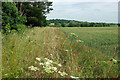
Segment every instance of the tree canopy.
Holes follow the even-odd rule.
[[[47,14],[52,10],[54,10],[50,7],[52,6],[52,2],[23,2],[25,3],[21,2],[20,3],[16,3],[19,11],[23,12],[22,13],[21,15],[25,14],[27,17],[27,21],[26,25],[38,26],[42,27],[40,26],[46,26],[47,25],[46,18],[46,14]]]
[[[23,24],[29,26],[31,25],[32,27],[36,26],[43,27],[41,26],[45,26],[47,25],[46,16],[47,18],[46,14],[50,13],[51,10],[54,10],[50,7],[52,6],[52,2],[3,2],[2,5],[2,25],[5,32],[9,30],[9,31],[13,29],[17,29],[16,26],[16,24]]]

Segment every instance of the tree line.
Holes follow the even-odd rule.
[[[114,25],[118,25],[117,24],[111,23],[101,23],[89,22],[85,22],[72,20],[56,19],[52,19],[48,20],[48,22],[49,26],[54,27],[109,27]]]

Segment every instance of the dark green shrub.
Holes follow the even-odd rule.
[[[11,28],[11,27],[9,23],[6,25],[5,25],[2,33],[10,33],[11,31],[10,32]]]
[[[18,10],[16,6],[16,3],[14,2],[3,2],[2,5],[2,26],[7,26],[5,25],[9,23],[11,27],[12,26],[16,24],[20,24],[19,23],[23,24],[28,21],[27,20],[27,19],[25,15],[21,16],[20,17],[21,12],[19,11]],[[3,28],[4,30],[4,27]]]
[[[16,30],[21,33],[22,32],[24,32],[27,27],[26,25],[22,24],[16,24],[12,27],[15,29],[12,30]]]

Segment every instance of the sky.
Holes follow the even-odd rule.
[[[61,19],[74,20],[81,21],[96,22],[100,22],[113,23],[117,23],[118,21],[118,0],[63,0],[65,1],[61,0],[49,0],[53,2],[53,11],[52,11],[47,15],[47,19]]]

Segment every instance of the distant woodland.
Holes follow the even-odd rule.
[[[50,19],[52,20],[48,20],[48,22],[49,26],[54,27],[106,27],[117,26],[117,24],[111,23],[101,23],[91,22],[87,22],[79,21],[71,20],[57,19]]]

